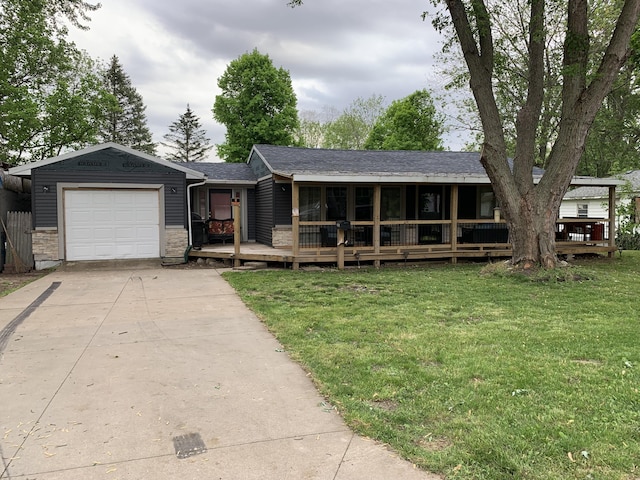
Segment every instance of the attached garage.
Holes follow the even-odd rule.
[[[107,143],[10,169],[12,174],[28,178],[33,182],[31,195],[33,224],[32,241],[36,268],[46,268],[66,260],[75,261],[125,259],[148,259],[168,257],[182,257],[189,244],[187,186],[191,183],[203,183],[206,175],[174,163],[113,143]]]
[[[143,259],[160,257],[160,244],[159,199],[157,190],[99,189],[82,189],[76,190],[66,189],[64,193],[64,223],[66,259],[71,260]]]

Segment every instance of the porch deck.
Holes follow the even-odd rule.
[[[457,259],[470,258],[506,258],[512,255],[511,245],[507,243],[458,244],[454,247],[450,244],[414,245],[381,247],[377,254],[372,247],[344,247],[344,264],[372,263],[376,265],[385,262],[420,261],[445,259],[455,263]],[[292,249],[276,248],[256,243],[241,243],[240,252],[236,255],[235,248],[232,244],[204,244],[200,250],[191,250],[189,256],[193,258],[209,258],[225,261],[231,261],[237,266],[249,261],[258,261],[282,264],[286,267],[291,265],[294,269],[303,264],[339,264],[341,255],[336,247],[330,248],[322,247],[301,249],[296,257]],[[606,254],[610,256],[618,249],[605,241],[559,241],[556,245],[557,255],[580,254]]]

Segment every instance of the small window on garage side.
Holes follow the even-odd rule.
[[[582,218],[587,218],[588,216],[588,204],[578,204],[577,207],[577,217]]]

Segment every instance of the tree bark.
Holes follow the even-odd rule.
[[[492,89],[493,45],[490,20],[484,0],[471,0],[471,7],[468,11],[463,0],[445,0],[470,73],[470,85],[477,104],[485,135],[481,161],[489,177],[508,226],[513,247],[513,262],[527,267],[537,264],[549,269],[556,265],[555,231],[560,205],[574,175],[583,152],[589,129],[601,104],[611,88],[617,74],[629,55],[629,41],[640,16],[640,0],[626,0],[610,42],[593,81],[587,85],[589,41],[587,0],[569,0],[567,12],[567,30],[564,54],[563,103],[558,136],[551,150],[545,172],[537,183],[533,175],[536,144],[535,133],[540,120],[544,77],[544,0],[531,0],[529,52],[529,85],[527,98],[518,115],[516,125],[517,130],[516,151],[512,169],[508,162],[503,126]]]

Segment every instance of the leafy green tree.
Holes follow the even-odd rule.
[[[35,3],[41,3],[47,15],[52,21],[55,26],[60,30],[65,30],[64,24],[60,24],[60,17],[65,18],[74,26],[85,31],[89,28],[82,22],[90,22],[90,18],[89,13],[97,11],[101,7],[100,3],[93,4],[82,0],[30,0]]]
[[[105,88],[116,100],[116,107],[108,110],[102,122],[100,136],[102,142],[114,142],[126,146],[154,155],[156,147],[152,140],[152,135],[147,125],[146,110],[142,97],[133,86],[129,77],[125,72],[116,55],[111,58],[109,65],[102,75]]]
[[[419,90],[400,100],[393,101],[392,103],[374,125],[364,146],[365,149],[386,150],[443,150],[444,116],[437,112],[432,98],[427,90]]]
[[[373,95],[367,99],[359,97],[355,100],[345,109],[341,115],[326,125],[324,136],[323,147],[331,149],[350,149],[354,150],[363,149],[366,141],[375,123],[382,114],[384,110],[384,98],[380,95]]]
[[[55,19],[73,12],[60,10],[68,1],[58,0],[56,9],[49,3],[42,1],[3,0],[0,10],[0,156],[3,161],[13,164],[57,154],[63,149],[94,142],[96,133],[95,120],[88,113],[101,108],[107,98],[95,82],[96,70],[88,57],[65,39],[66,29],[56,25]],[[63,109],[63,103],[71,107]],[[77,14],[85,10],[75,10]]]
[[[206,137],[206,133],[201,127],[200,119],[196,116],[187,104],[186,112],[180,116],[178,120],[172,123],[169,127],[170,133],[164,135],[165,142],[161,143],[165,146],[169,147],[173,152],[166,156],[170,160],[180,162],[188,162],[201,161],[207,158],[207,154],[212,147],[209,143],[210,139]]]
[[[299,124],[297,109],[297,100],[293,89],[289,72],[282,68],[276,68],[269,57],[255,49],[250,53],[246,53],[230,63],[224,73],[217,81],[222,93],[216,97],[213,107],[213,113],[215,120],[226,126],[225,142],[216,146],[218,155],[228,162],[244,162],[254,144],[295,145],[295,131]]]
[[[637,96],[638,60],[632,59],[625,64],[610,94],[606,97],[589,133],[584,154],[576,172],[583,175],[604,176],[637,167],[639,162],[633,126],[639,117]],[[507,148],[510,156],[515,155],[516,135],[516,121],[519,107],[526,100],[528,86],[527,73],[529,59],[528,44],[529,34],[527,16],[530,12],[529,0],[515,0],[510,2],[493,5],[489,13],[495,27],[494,40],[494,53],[495,63],[493,79],[496,101],[503,123]],[[542,109],[536,132],[536,165],[544,167],[558,132],[562,103],[563,42],[565,31],[565,4],[561,2],[548,2],[545,13],[545,26],[547,38],[544,60],[544,88]],[[589,20],[593,34],[589,47],[588,78],[592,78],[598,65],[593,59],[601,57],[607,45],[617,14],[616,2],[605,0],[596,0],[589,3]],[[445,69],[451,80],[447,88],[456,90],[459,94],[468,92],[469,72],[451,32],[452,37],[446,44],[438,58],[441,63],[447,65]],[[465,95],[457,102],[462,121],[470,131],[477,132],[476,145],[482,144],[482,131],[476,105]]]
[[[296,143],[300,146],[311,148],[319,148],[323,147],[328,124],[339,116],[337,109],[333,107],[325,107],[321,112],[313,111],[306,111],[300,112],[300,122],[299,127],[296,132]]]
[[[104,89],[96,64],[88,57],[79,51],[69,58],[73,66],[70,71],[59,75],[52,89],[45,99],[41,116],[41,144],[34,146],[32,153],[35,158],[45,158],[60,155],[64,150],[79,149],[98,142],[99,126],[106,112],[117,108],[115,98]]]
[[[579,165],[578,174],[603,177],[640,168],[640,29],[634,34],[632,56],[622,69],[611,91],[606,97],[601,108],[596,117],[590,132],[583,157]]]

